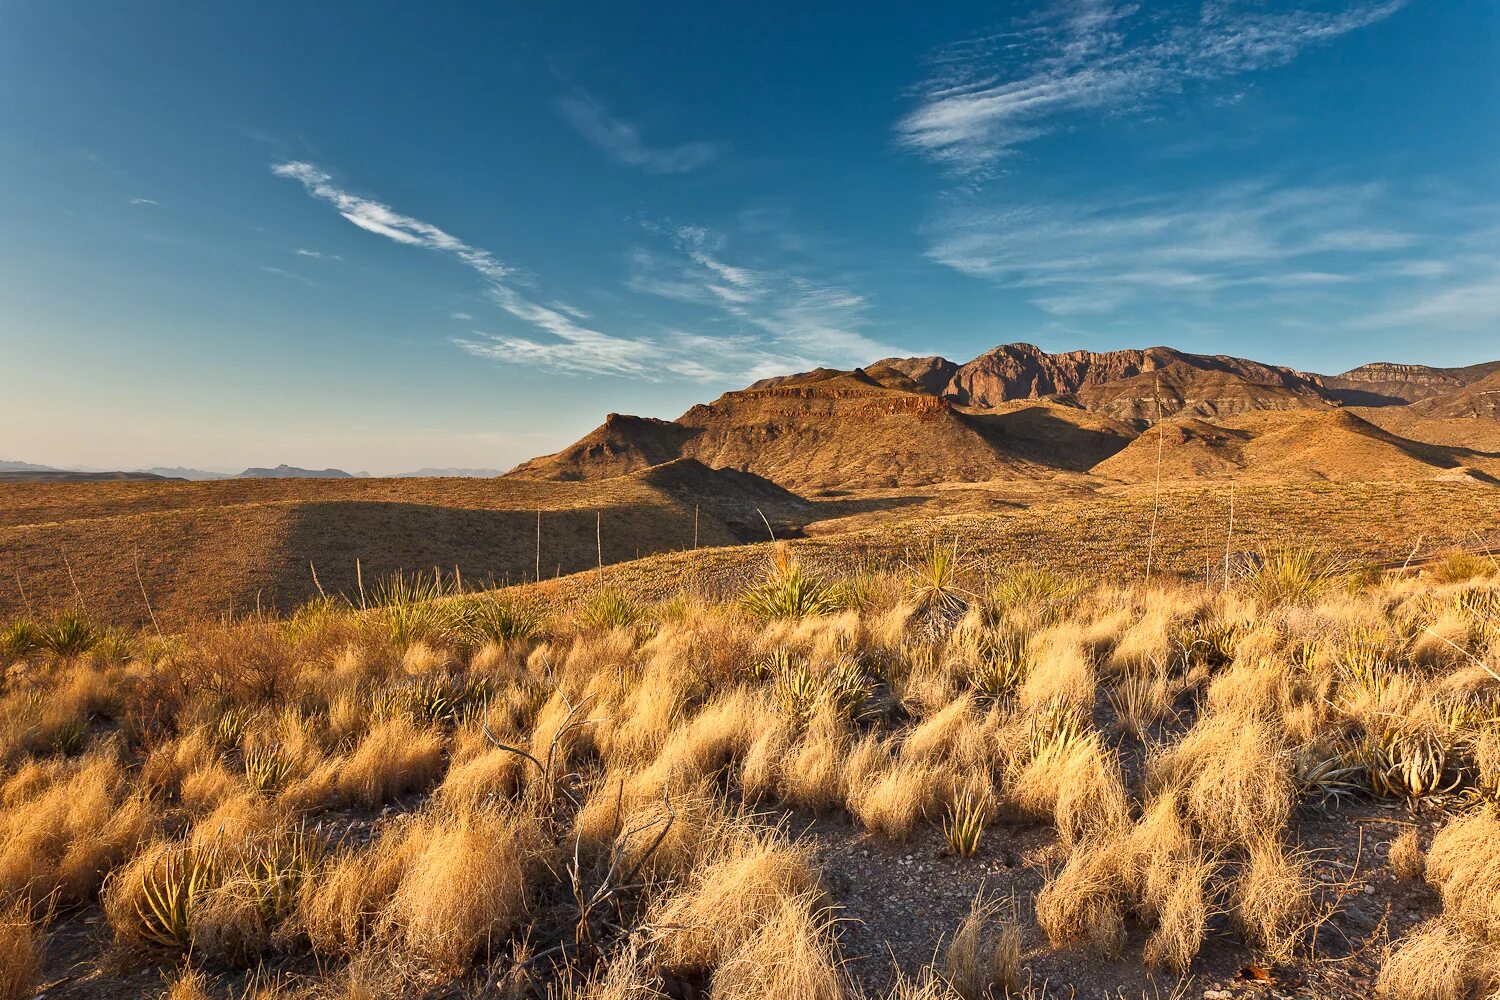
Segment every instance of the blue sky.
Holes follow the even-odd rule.
[[[92,466],[302,464],[390,472],[424,466],[505,466],[578,437],[610,410],[666,416],[767,373],[936,352],[962,361],[998,343],[1024,339],[1052,350],[1170,345],[1335,372],[1376,358],[1459,365],[1500,355],[1500,6],[1489,0],[1332,0],[1182,3],[844,4],[253,4],[0,0],[0,369],[0,457]]]

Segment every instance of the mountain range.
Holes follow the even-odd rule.
[[[1166,347],[1119,351],[1051,353],[1020,343],[1002,345],[964,364],[939,357],[889,358],[853,370],[822,369],[761,380],[668,420],[612,414],[585,438],[554,454],[525,462],[507,475],[524,479],[581,480],[609,478],[683,457],[756,474],[793,490],[871,489],[1082,473],[1126,481],[1142,479],[1141,451],[1154,476],[1159,451],[1164,472],[1187,475],[1269,475],[1315,478],[1470,476],[1485,479],[1500,471],[1500,361],[1453,369],[1377,362],[1332,377],[1230,356],[1193,354]],[[1401,429],[1384,427],[1387,410],[1402,412]],[[1148,448],[1141,436],[1160,425]]]

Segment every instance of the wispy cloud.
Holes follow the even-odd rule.
[[[1414,246],[1420,237],[1392,223],[1386,189],[1379,185],[1277,186],[1268,180],[1171,195],[1124,197],[1088,202],[1034,201],[993,210],[971,202],[956,206],[929,225],[929,257],[961,272],[1013,289],[1036,290],[1032,303],[1054,315],[1104,314],[1129,302],[1150,297],[1206,296],[1219,290],[1251,286],[1298,289],[1336,287],[1365,276],[1374,261],[1393,268],[1392,255]]]
[[[918,89],[919,105],[896,124],[898,141],[924,155],[965,172],[981,170],[1021,145],[1064,126],[1073,115],[1116,114],[1149,109],[1163,97],[1193,84],[1213,81],[1289,63],[1306,50],[1385,19],[1404,6],[1407,0],[1342,0],[1335,9],[1270,11],[1252,0],[1211,0],[1193,8],[1191,18],[1173,17],[1158,5],[1096,0],[1058,0],[1044,13],[999,33],[961,42],[935,54],[933,76]]]
[[[304,276],[278,267],[267,265],[261,265],[260,270],[265,273],[270,274],[306,285],[312,287],[317,284],[313,280]]]
[[[821,365],[854,366],[902,351],[867,334],[869,306],[864,297],[838,283],[818,279],[781,266],[748,264],[730,259],[726,236],[700,226],[648,226],[657,245],[636,247],[631,255],[629,286],[637,292],[701,307],[737,332],[729,336],[691,342],[678,334],[678,347],[740,377],[754,377]]]
[[[146,205],[155,206],[159,205],[159,202],[151,198],[139,197],[135,197],[128,200],[130,205]]]
[[[1462,274],[1452,280],[1405,291],[1386,297],[1379,307],[1351,323],[1355,329],[1392,328],[1449,331],[1493,330],[1500,322],[1500,259],[1492,259],[1474,266],[1461,268]]]
[[[689,172],[703,167],[721,154],[722,146],[714,142],[694,141],[672,146],[654,147],[646,143],[636,126],[614,116],[596,99],[582,91],[556,99],[556,106],[564,118],[588,141],[620,163],[657,174],[675,174]]]
[[[640,378],[657,378],[650,361],[658,349],[648,341],[616,337],[580,325],[561,310],[536,304],[517,291],[509,280],[517,271],[485,249],[473,246],[432,224],[397,212],[383,203],[347,192],[335,184],[331,175],[310,163],[296,161],[274,165],[273,174],[298,181],[310,195],[333,206],[343,218],[360,228],[400,244],[451,255],[472,269],[485,281],[487,295],[505,312],[555,339],[544,341],[509,334],[478,331],[456,341],[460,347],[476,355],[511,363],[532,364],[567,373],[616,375]]]

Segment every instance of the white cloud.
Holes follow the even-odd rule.
[[[1145,109],[1191,83],[1212,81],[1289,63],[1305,50],[1384,19],[1405,5],[1405,0],[1343,0],[1336,10],[1269,11],[1252,0],[1210,0],[1198,7],[1192,21],[1172,21],[1154,4],[1117,3],[1112,0],[1058,0],[1042,15],[1005,32],[959,43],[936,54],[934,76],[919,88],[919,105],[896,124],[898,140],[909,148],[962,171],[981,170],[1020,145],[1062,127],[1069,115],[1123,113]]]
[[[317,283],[302,275],[291,272],[281,268],[267,265],[261,265],[260,270],[266,273],[270,274],[310,286],[315,286]]]
[[[506,280],[516,271],[485,249],[472,246],[433,225],[399,213],[382,203],[346,192],[335,185],[330,174],[306,162],[290,162],[272,166],[273,174],[299,181],[309,194],[332,205],[349,223],[401,244],[451,254],[484,278],[490,298],[505,312],[556,339],[547,342],[506,334],[477,333],[456,343],[473,354],[511,363],[534,364],[560,372],[616,375],[648,379],[658,377],[649,364],[657,349],[649,341],[616,337],[578,325],[564,310],[535,304],[515,290]]]
[[[678,337],[671,342],[680,349],[713,357],[717,368],[755,379],[769,373],[828,365],[850,367],[902,352],[900,348],[880,342],[862,331],[868,322],[866,299],[838,284],[814,279],[782,267],[752,266],[731,261],[726,254],[727,240],[723,235],[699,226],[646,227],[664,241],[667,247],[638,247],[631,253],[629,288],[640,293],[700,307],[722,322],[727,321],[739,332],[738,336],[690,342]]]
[[[148,205],[155,206],[159,205],[159,202],[153,199],[141,197],[130,198],[129,203],[132,205]]]
[[[1137,298],[1209,294],[1227,288],[1257,286],[1310,290],[1347,284],[1363,277],[1375,261],[1390,267],[1389,255],[1414,245],[1419,237],[1382,220],[1392,215],[1384,189],[1378,185],[1280,186],[1257,181],[1186,193],[1082,202],[1037,201],[991,209],[976,201],[957,203],[928,227],[929,257],[968,275],[987,279],[1005,287],[1040,290],[1032,304],[1057,315],[1106,313]]]
[[[719,144],[703,141],[695,141],[668,147],[651,147],[642,138],[636,126],[612,116],[602,104],[586,93],[579,92],[572,95],[559,98],[556,103],[559,112],[584,138],[620,163],[658,174],[685,173],[703,167],[721,154],[722,148]]]
[[[1437,330],[1457,330],[1492,329],[1500,324],[1500,261],[1491,261],[1488,266],[1436,290],[1428,288],[1389,299],[1377,310],[1356,320],[1352,325],[1357,328],[1413,327]]]

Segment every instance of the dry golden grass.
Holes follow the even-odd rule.
[[[944,954],[943,971],[947,985],[963,1000],[985,1000],[990,997],[1004,997],[1019,991],[1023,983],[1021,932],[1014,922],[1001,916],[1002,907],[999,901],[978,896],[972,903],[969,913],[954,933]]]
[[[1435,835],[1426,856],[1426,877],[1438,890],[1442,898],[1446,917],[1481,940],[1500,943],[1500,820],[1482,812],[1475,812],[1452,820]]]
[[[736,602],[677,595],[630,628],[578,630],[559,614],[547,634],[483,645],[443,631],[403,639],[340,609],[177,637],[158,652],[111,660],[30,652],[11,661],[0,699],[14,718],[88,718],[78,745],[17,741],[0,767],[0,904],[52,907],[71,920],[104,883],[103,911],[124,955],[188,953],[215,973],[264,962],[320,964],[315,990],[356,997],[458,987],[480,962],[543,953],[517,984],[558,997],[624,998],[685,981],[720,997],[858,997],[839,932],[841,881],[820,878],[819,853],[844,838],[877,837],[859,863],[880,876],[892,853],[938,852],[955,814],[978,802],[970,845],[938,865],[984,865],[1028,822],[1046,871],[1030,910],[1053,948],[1082,945],[1175,974],[1190,973],[1222,933],[1261,959],[1303,968],[1308,928],[1332,894],[1301,851],[1303,806],[1339,815],[1352,796],[1409,795],[1376,781],[1368,740],[1393,728],[1432,753],[1391,766],[1411,778],[1438,753],[1447,806],[1474,803],[1434,836],[1424,871],[1443,901],[1443,922],[1398,942],[1381,987],[1398,998],[1397,972],[1431,964],[1434,982],[1475,990],[1495,973],[1485,950],[1500,940],[1500,827],[1486,805],[1500,785],[1495,681],[1479,664],[1500,649],[1500,585],[1439,575],[1343,582],[1268,610],[1238,591],[1176,584],[1087,586],[1015,569],[972,591],[969,610],[946,639],[899,607],[900,577],[865,569],[859,609],[767,625]],[[928,968],[907,968],[892,996],[968,999],[1022,991],[1021,929],[980,899]],[[1023,667],[998,684],[976,673],[976,658],[1016,635]],[[1423,873],[1423,853],[1403,836],[1390,849],[1391,869],[1406,879]],[[1437,630],[1460,649],[1449,656],[1423,640]],[[1089,960],[1062,955],[1043,960],[1077,973]]]
[[[795,920],[795,916],[782,913],[783,906],[806,909],[809,898],[820,892],[818,876],[806,849],[789,843],[775,833],[754,830],[743,820],[736,820],[718,838],[720,845],[697,865],[690,880],[679,889],[659,899],[650,916],[651,922],[668,928],[657,947],[658,960],[670,969],[685,971],[715,969],[765,935],[767,925],[778,919]]]
[[[541,837],[535,821],[484,811],[465,811],[454,817],[432,817],[406,830],[406,865],[383,917],[405,951],[442,971],[454,972],[463,969],[471,958],[504,941],[527,916],[528,874],[540,866]]]
[[[404,793],[426,787],[435,780],[442,767],[442,742],[432,731],[418,728],[407,718],[399,717],[373,727],[339,768],[337,781],[340,794],[352,800],[369,805],[378,805]]]
[[[1489,950],[1440,918],[1429,921],[1397,942],[1386,958],[1380,971],[1377,989],[1380,995],[1391,1000],[1473,1000],[1500,986],[1495,959]]]
[[[853,993],[836,954],[832,918],[822,907],[817,894],[776,900],[757,933],[723,956],[708,984],[712,995],[723,1000],[777,1000],[793,996],[807,1000],[845,1000]]]
[[[13,904],[0,910],[0,1000],[25,1000],[31,996],[40,982],[44,945],[43,933],[23,907]]]
[[[1423,877],[1425,870],[1425,856],[1421,849],[1419,837],[1416,830],[1412,829],[1404,832],[1390,843],[1388,858],[1392,872],[1399,878],[1407,880],[1417,880]]]

